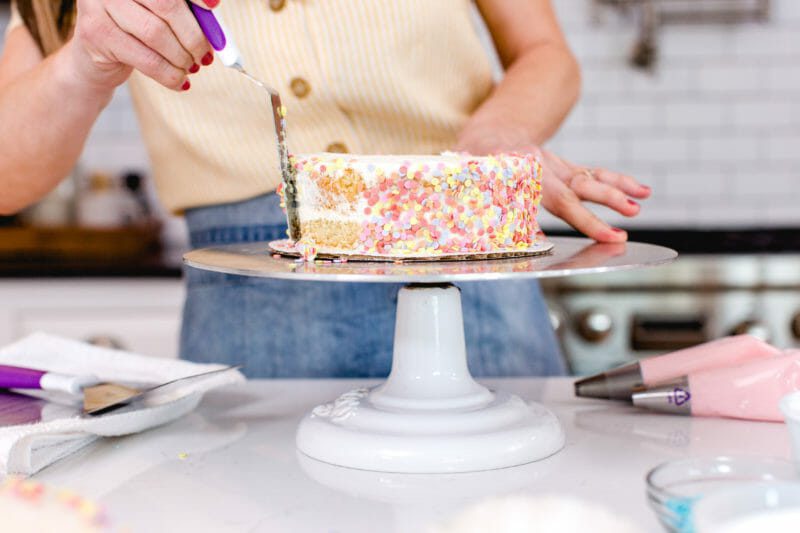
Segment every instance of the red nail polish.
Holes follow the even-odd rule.
[[[200,69],[200,66],[196,63],[192,65],[188,70],[189,73],[193,74],[197,73]]]
[[[220,4],[220,0],[203,0],[206,5],[210,8],[213,8]]]
[[[630,199],[627,199],[627,201],[630,205],[634,206],[639,207],[639,204],[636,202]]]
[[[213,63],[214,57],[213,53],[209,52],[205,54],[201,60],[202,65],[207,66],[211,65]]]
[[[183,84],[180,88],[184,91],[188,91],[190,89],[191,85],[190,81],[187,79]]]
[[[612,231],[619,233],[623,233],[626,231],[620,228],[612,228]]]

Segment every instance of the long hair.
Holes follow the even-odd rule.
[[[75,24],[76,12],[75,0],[16,0],[18,11],[30,33],[41,50],[42,54],[46,56],[56,51],[70,38]]]

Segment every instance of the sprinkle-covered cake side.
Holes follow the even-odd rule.
[[[434,257],[444,255],[523,252],[543,239],[535,218],[541,198],[541,167],[533,156],[505,155],[478,157],[462,154],[444,154],[440,156],[346,156],[339,154],[294,155],[292,162],[297,172],[298,199],[302,233],[300,244],[334,252],[393,257]]]

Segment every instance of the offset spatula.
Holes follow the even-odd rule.
[[[166,386],[171,386],[210,375],[233,370],[240,367],[231,366],[197,374],[142,389],[114,383],[101,382],[97,377],[90,375],[79,376],[6,365],[0,365],[0,389],[35,389],[47,391],[54,391],[83,396],[83,410],[85,414],[93,415],[105,413],[143,397],[151,392]]]
[[[301,230],[298,211],[296,177],[296,171],[290,163],[286,135],[285,109],[281,102],[280,96],[277,90],[251,75],[244,67],[244,62],[239,50],[218,14],[189,2],[189,6],[205,36],[216,52],[224,66],[235,69],[269,94],[272,108],[275,132],[277,141],[278,155],[284,187],[283,191],[287,212],[290,239],[297,241],[301,238]]]

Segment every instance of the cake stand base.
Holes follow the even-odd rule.
[[[556,416],[540,405],[500,391],[494,392],[475,382],[468,370],[459,290],[451,284],[408,285],[399,291],[392,370],[385,384],[372,389],[358,389],[344,394],[332,403],[319,406],[301,422],[297,435],[297,447],[303,453],[315,459],[336,465],[366,470],[403,473],[438,473],[480,471],[520,465],[550,456],[563,447],[564,433]]]

